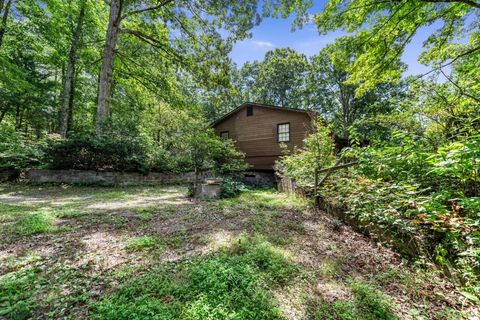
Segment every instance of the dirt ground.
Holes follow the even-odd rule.
[[[338,302],[353,303],[358,282],[372,289],[387,300],[394,318],[407,319],[478,319],[478,308],[450,283],[431,269],[416,267],[414,263],[405,261],[397,254],[310,207],[305,201],[269,190],[245,191],[237,198],[214,201],[192,200],[186,197],[187,188],[179,186],[159,187],[102,188],[62,186],[27,186],[1,185],[0,193],[0,319],[60,319],[84,319],[92,317],[92,305],[113,294],[127,282],[166,264],[180,262],[193,257],[215,255],[217,251],[236,243],[243,237],[260,237],[285,253],[298,268],[293,281],[269,290],[284,319],[349,319],[348,312],[344,314]],[[371,319],[382,317],[373,315]]]

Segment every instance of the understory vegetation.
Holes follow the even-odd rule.
[[[465,288],[465,294],[475,302],[480,291],[480,227],[479,223],[480,203],[480,160],[480,136],[467,133],[440,142],[437,136],[436,142],[439,146],[432,146],[428,126],[422,135],[406,131],[393,131],[389,140],[373,141],[366,147],[355,146],[345,150],[333,157],[333,142],[327,129],[319,123],[318,131],[308,139],[305,149],[296,151],[293,155],[285,156],[281,163],[285,175],[296,180],[299,185],[313,190],[315,170],[344,163],[355,163],[352,167],[340,169],[332,173],[317,190],[320,201],[346,213],[348,217],[358,221],[363,229],[396,247],[400,251],[416,258],[423,258],[428,263],[435,263],[458,285]],[[319,174],[320,180],[328,173],[324,171]]]

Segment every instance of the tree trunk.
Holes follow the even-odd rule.
[[[20,106],[18,103],[16,106],[15,127],[16,132],[17,131],[20,131],[22,123],[21,111]]]
[[[0,47],[2,46],[4,34],[5,34],[8,16],[10,8],[12,4],[13,0],[8,0],[8,1],[5,6],[3,13],[2,19],[0,27]],[[2,5],[3,7],[3,3],[2,1]]]
[[[3,11],[4,3],[4,0],[0,0],[0,15]]]
[[[68,109],[68,115],[67,130],[67,134],[72,130],[73,124],[73,114],[74,100],[75,88],[76,78],[75,76],[70,94]]]
[[[68,61],[63,90],[59,123],[59,133],[63,139],[67,137],[68,127],[70,115],[70,110],[73,105],[73,97],[75,73],[77,55],[77,51],[80,43],[85,13],[86,1],[82,0],[81,6],[78,18],[75,32],[73,36],[68,58]]]
[[[9,108],[8,104],[7,106],[4,107],[0,115],[0,123],[2,122]]]
[[[96,122],[96,131],[97,135],[102,134],[106,120],[108,119],[110,108],[110,101],[112,93],[112,77],[116,46],[120,29],[121,16],[123,0],[112,0],[110,6],[110,11],[108,27],[107,28],[106,41],[102,59],[102,64],[99,79],[99,89]]]

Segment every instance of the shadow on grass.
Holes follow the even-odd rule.
[[[93,306],[93,317],[97,319],[235,319],[282,319],[278,305],[270,291],[272,287],[284,285],[293,278],[296,268],[283,253],[261,238],[243,238],[230,248],[223,248],[217,253],[182,261],[153,270],[123,285],[119,290],[107,295],[98,303]]]
[[[52,318],[149,319],[278,319],[284,317],[296,319],[391,319],[391,303],[373,287],[369,287],[368,275],[379,274],[392,256],[383,254],[360,235],[346,231],[334,231],[318,214],[304,210],[308,204],[304,200],[269,191],[253,190],[242,192],[238,197],[216,201],[190,201],[181,195],[181,189],[172,189],[165,193],[183,200],[171,204],[163,198],[157,201],[148,200],[148,205],[122,206],[113,210],[90,210],[86,208],[93,202],[117,200],[127,202],[136,197],[154,198],[155,189],[128,192],[122,189],[97,188],[69,190],[65,197],[78,196],[75,205],[42,207],[23,206],[11,215],[10,226],[19,226],[22,217],[49,210],[55,228],[38,229],[40,233],[29,236],[18,233],[0,247],[0,316],[21,319],[46,316]],[[293,317],[287,314],[283,298],[296,301],[300,307]],[[340,285],[346,294],[331,300],[329,295],[336,293],[335,285]],[[390,277],[383,282],[394,283],[389,293],[393,298],[400,290]],[[315,288],[331,283],[333,287],[318,293]],[[105,200],[101,194],[93,196],[90,190],[104,190]],[[38,221],[34,219],[26,224],[33,228]],[[289,291],[292,287],[299,288],[296,296]],[[347,282],[356,277],[363,280]],[[310,299],[302,297],[308,291]],[[5,255],[12,261],[7,265]],[[303,273],[310,273],[307,280]]]
[[[397,315],[393,312],[393,306],[390,298],[383,293],[378,289],[372,285],[361,280],[355,279],[350,279],[345,286],[336,284],[339,288],[336,289],[343,292],[343,296],[339,293],[340,296],[333,299],[325,297],[321,295],[310,299],[308,303],[309,307],[308,312],[313,320],[351,320],[355,319],[370,320],[392,320],[399,319]],[[329,290],[335,290],[333,287]]]

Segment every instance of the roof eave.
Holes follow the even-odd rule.
[[[305,113],[311,116],[316,113],[315,111],[311,111],[286,107],[272,105],[256,103],[252,102],[245,102],[239,106],[223,116],[216,120],[210,124],[210,127],[212,127],[223,121],[232,115],[239,111],[244,107],[249,105],[278,110],[280,110],[298,112]]]

